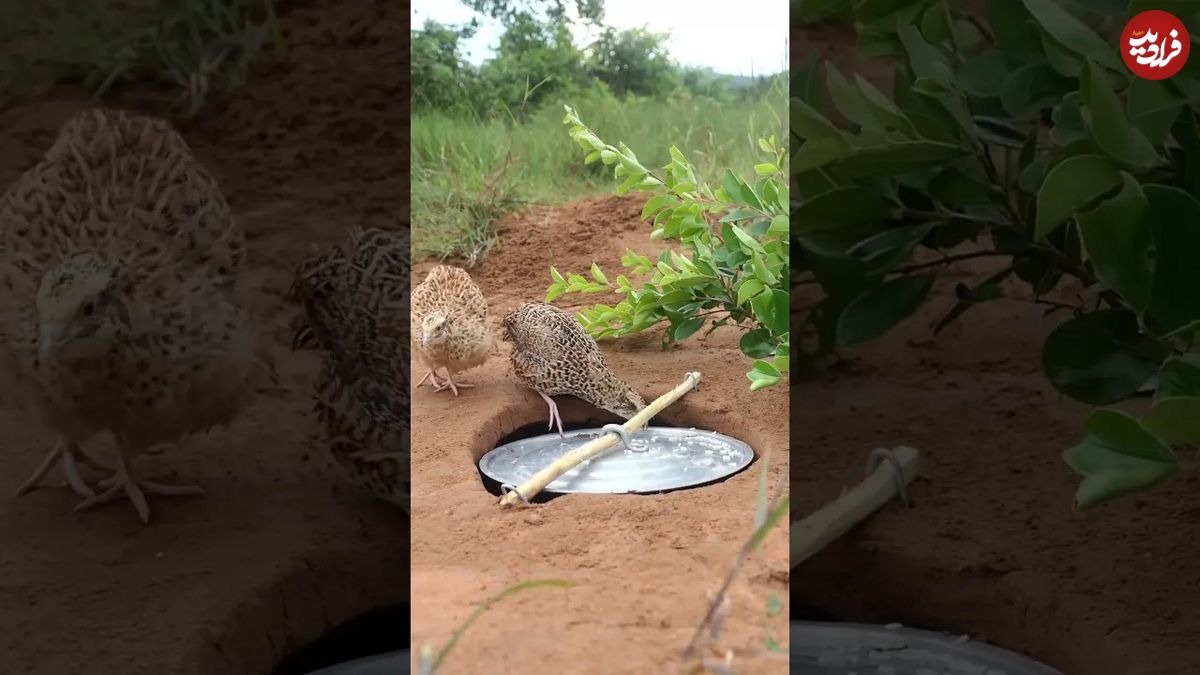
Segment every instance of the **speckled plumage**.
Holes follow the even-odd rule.
[[[87,498],[78,509],[111,500],[124,491],[146,521],[149,513],[141,491],[160,494],[203,494],[199,488],[164,486],[133,479],[125,462],[148,448],[230,422],[250,397],[260,362],[254,325],[241,301],[238,280],[245,254],[244,238],[214,178],[199,164],[183,139],[164,120],[93,108],[65,123],[51,149],[0,196],[0,389],[7,406],[31,412],[62,435],[69,482]],[[116,475],[99,483],[104,492],[96,496],[72,474],[79,444],[108,429],[120,447]],[[56,459],[52,455],[22,491],[27,491]]]
[[[408,241],[406,231],[353,230],[345,244],[305,262],[298,271],[292,293],[304,306],[304,321],[294,338],[297,345],[313,343],[323,352],[322,368],[316,393],[316,410],[326,429],[332,455],[350,481],[377,497],[409,510],[409,427],[407,415],[410,398],[408,304],[409,290]]]
[[[456,396],[458,387],[469,387],[474,385],[455,380],[454,375],[486,362],[491,347],[491,336],[487,321],[487,301],[478,287],[464,270],[453,266],[439,265],[431,270],[422,283],[412,290],[411,321],[416,333],[414,347],[421,360],[430,370],[421,380],[431,379],[435,392],[449,387]],[[437,382],[439,368],[447,371],[446,382]]]
[[[556,408],[549,396],[573,395],[603,409],[628,419],[646,406],[642,397],[615,375],[609,368],[596,342],[570,314],[547,303],[526,303],[507,314],[503,321],[507,339],[514,344],[510,359],[513,372],[521,382],[543,395],[551,409],[551,424],[555,424]]]

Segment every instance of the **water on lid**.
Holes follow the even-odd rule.
[[[545,491],[560,493],[647,493],[690,487],[724,478],[748,466],[755,456],[748,445],[736,439],[711,431],[670,427],[647,427],[630,435],[634,448],[627,448],[620,441],[606,453],[576,466],[549,484]],[[487,453],[480,461],[480,469],[486,475],[502,484],[519,485],[566,453],[606,433],[597,428],[568,431],[561,437],[555,433],[517,440],[500,446]]]

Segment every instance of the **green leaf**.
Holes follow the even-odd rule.
[[[880,145],[867,146],[854,149],[852,154],[836,161],[831,169],[838,178],[853,179],[883,176],[893,176],[935,167],[943,164],[965,153],[959,146],[926,140],[896,142]]]
[[[1044,31],[1053,37],[1067,49],[1096,62],[1112,70],[1120,72],[1124,70],[1124,65],[1113,45],[1098,35],[1054,0],[1022,0],[1023,4]]]
[[[898,34],[903,45],[909,57],[910,66],[917,77],[928,79],[947,89],[953,87],[954,79],[952,71],[944,56],[922,36],[917,28],[909,23],[899,27]]]
[[[782,374],[772,365],[769,362],[762,360],[755,361],[751,370],[747,373],[747,377],[751,382],[750,391],[756,391],[777,384],[782,381]]]
[[[756,277],[768,286],[776,283],[776,278],[767,267],[762,255],[755,252],[752,256],[752,269]]]
[[[889,98],[860,75],[855,74],[856,84],[871,111],[884,127],[911,136],[916,135],[916,131],[911,121]]]
[[[906,260],[915,248],[933,229],[932,222],[907,226],[893,227],[854,244],[846,252],[868,264],[871,273],[880,274],[888,271],[897,264]]]
[[[554,282],[561,283],[565,284],[565,280],[561,273],[552,265],[550,269],[550,274]]]
[[[593,279],[607,287],[609,283],[608,280],[597,264],[593,262],[590,269],[590,273]]]
[[[1200,354],[1188,353],[1169,359],[1163,363],[1158,374],[1158,386],[1156,392],[1156,397],[1187,397],[1200,396]]]
[[[1184,444],[1200,446],[1200,397],[1168,397],[1158,399],[1143,419],[1142,424],[1166,444]]]
[[[1200,202],[1186,192],[1177,188],[1158,185],[1149,185],[1144,188],[1150,206],[1145,217],[1153,234],[1155,249],[1154,281],[1150,314],[1160,323],[1162,331],[1170,331],[1200,318],[1200,266],[1195,258],[1200,248]]]
[[[1091,114],[1089,128],[1093,142],[1111,156],[1134,168],[1144,169],[1158,164],[1160,160],[1150,143],[1128,118],[1116,94],[1109,85],[1107,77],[1095,64],[1089,61],[1086,68],[1081,91]]]
[[[842,346],[851,346],[881,337],[916,311],[928,296],[934,279],[932,275],[914,275],[898,277],[884,282],[866,291],[852,301],[837,320],[837,343]]]
[[[1036,62],[1022,66],[1008,75],[1000,91],[1000,99],[1004,110],[1014,117],[1022,118],[1037,114],[1044,108],[1050,107],[1061,98],[1072,86],[1072,82],[1059,74],[1045,62]]]
[[[989,98],[999,96],[1008,74],[1008,69],[1004,53],[997,49],[992,49],[968,58],[962,65],[957,76],[957,82],[962,89],[972,96],[983,98]]]
[[[842,138],[819,138],[805,141],[792,156],[789,166],[790,171],[793,175],[807,172],[822,168],[836,161],[851,156],[854,152],[854,147]]]
[[[765,253],[765,251],[759,243],[748,233],[739,226],[727,223],[723,227],[723,231],[731,232],[737,240],[743,250],[748,254],[755,253]]]
[[[669,205],[675,202],[674,198],[668,195],[657,195],[650,198],[644,206],[640,216],[643,221]]]
[[[786,215],[776,215],[771,221],[767,233],[768,236],[788,237],[790,233],[790,218]]]
[[[928,193],[936,200],[951,206],[961,206],[985,203],[989,201],[990,185],[982,176],[975,176],[955,166],[945,168],[928,183]]]
[[[1076,494],[1076,508],[1084,509],[1121,496],[1150,488],[1179,470],[1179,465],[1170,449],[1132,417],[1122,412],[1113,410],[1096,410],[1089,416],[1085,429],[1085,437],[1081,443],[1065,451],[1064,458],[1070,467],[1085,477]]]
[[[1111,159],[1097,155],[1078,155],[1065,160],[1051,169],[1038,192],[1035,232],[1035,239],[1041,240],[1054,231],[1062,222],[1100,197],[1122,184],[1121,174]]]
[[[934,329],[935,336],[975,305],[1005,297],[1000,283],[1013,273],[1013,268],[1009,267],[993,275],[974,287],[969,287],[961,282],[956,284],[955,291],[958,300],[951,310],[939,320]]]
[[[790,101],[790,127],[792,132],[804,140],[833,139],[844,142],[843,135],[840,129],[809,104],[799,98],[793,97]]]
[[[1013,0],[987,0],[986,12],[988,21],[1000,47],[1014,63],[1023,63],[1042,57],[1042,47],[1037,27],[1032,16],[1021,3]]]
[[[1153,281],[1152,234],[1144,219],[1148,206],[1148,202],[1140,186],[1132,176],[1122,171],[1123,187],[1118,194],[1091,211],[1078,214],[1077,219],[1083,246],[1094,266],[1098,277],[1109,287],[1116,291],[1136,310],[1143,313],[1150,305]]]
[[[742,336],[739,342],[739,347],[743,354],[751,358],[759,359],[771,356],[774,352],[775,346],[771,339],[770,332],[766,329],[759,328],[749,331]]]
[[[776,335],[781,335],[787,333],[789,328],[789,315],[790,297],[787,292],[779,289],[771,289],[752,298],[751,303],[755,316],[763,326]]]
[[[559,282],[554,282],[549,288],[546,296],[544,300],[545,303],[550,303],[565,293],[566,291],[565,283]]]
[[[680,323],[672,325],[671,329],[671,337],[672,341],[681,341],[692,335],[700,329],[705,324],[705,318],[701,317],[692,317]]]
[[[753,277],[747,277],[741,281],[738,288],[736,301],[738,306],[744,305],[748,300],[762,291],[765,287],[764,283]]]
[[[851,186],[832,190],[807,200],[800,204],[793,214],[799,224],[799,233],[812,233],[849,226],[868,225],[884,221],[891,213],[886,201],[875,192],[856,186]]]
[[[1043,370],[1056,390],[1078,401],[1091,405],[1107,405],[1124,400],[1133,395],[1155,372],[1165,355],[1161,347],[1151,339],[1141,333],[1136,313],[1123,309],[1106,309],[1075,317],[1063,323],[1048,336],[1043,347]]]
[[[826,61],[826,76],[828,89],[837,111],[848,120],[866,129],[882,129],[882,126],[876,118],[869,104],[859,89],[849,83],[841,73],[837,70],[832,61]]]
[[[726,169],[723,178],[723,186],[726,192],[732,199],[738,203],[746,205],[756,209],[762,209],[762,205],[757,196],[747,184],[730,169]]]
[[[1164,143],[1185,105],[1184,99],[1178,96],[1166,81],[1135,77],[1127,91],[1126,102],[1126,110],[1132,122],[1145,136],[1151,145],[1158,146]]]

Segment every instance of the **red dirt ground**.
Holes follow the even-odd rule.
[[[316,367],[312,353],[290,353],[287,323],[293,311],[283,300],[295,267],[314,244],[322,247],[342,239],[350,225],[407,226],[408,155],[404,138],[408,64],[407,9],[398,4],[351,0],[299,7],[284,19],[287,57],[265,56],[236,98],[182,129],[196,152],[214,169],[249,237],[249,281],[260,289],[253,300],[268,334],[275,339],[280,387],[266,392],[228,431],[215,431],[136,465],[144,477],[199,481],[209,492],[203,499],[152,499],[152,523],[144,528],[128,503],[112,504],[87,513],[73,514],[74,493],[52,487],[18,499],[8,496],[39,462],[53,438],[10,415],[0,415],[0,454],[6,467],[0,493],[0,672],[34,675],[117,673],[124,675],[264,675],[286,655],[339,623],[367,609],[407,601],[408,531],[400,511],[336,487],[309,408]],[[0,183],[12,180],[47,148],[60,124],[85,104],[77,94],[65,91],[60,97],[0,112]]]
[[[483,487],[474,463],[503,436],[527,424],[547,422],[545,403],[535,393],[517,384],[507,367],[508,343],[500,342],[499,317],[520,303],[544,298],[552,262],[562,271],[586,271],[593,261],[614,274],[625,248],[658,254],[639,215],[645,197],[599,197],[556,208],[539,206],[500,223],[501,247],[471,273],[489,300],[497,343],[490,361],[463,376],[477,388],[463,390],[458,398],[423,387],[413,395],[413,645],[443,642],[480,601],[514,583],[537,578],[562,578],[574,583],[573,589],[536,589],[508,598],[473,626],[450,661],[452,673],[490,672],[523,663],[559,673],[645,674],[667,672],[706,611],[706,591],[716,590],[752,527],[760,464],[714,486],[651,496],[566,495],[535,509],[502,509]],[[725,328],[662,351],[656,331],[602,344],[612,368],[650,400],[679,384],[688,370],[702,371],[702,389],[690,392],[656,418],[664,423],[717,430],[749,442],[759,454],[772,450],[772,485],[788,470],[787,385],[751,394],[744,373],[748,364],[737,348],[738,330]],[[761,647],[766,636],[786,643],[787,614],[768,615],[769,594],[787,595],[787,537],[777,531],[750,560],[731,592],[733,612],[722,636],[729,646]],[[616,420],[566,396],[560,403],[565,423]],[[741,673],[786,673],[783,663],[746,662],[737,669]],[[416,265],[413,280],[422,279],[432,264]],[[577,295],[555,303],[576,310]],[[414,375],[425,372],[414,360]]]
[[[794,383],[791,419],[797,458],[791,492],[797,515],[811,513],[862,479],[867,453],[877,446],[911,445],[922,451],[923,472],[913,491],[915,509],[892,503],[822,555],[797,569],[792,577],[793,611],[799,615],[809,610],[831,613],[841,619],[901,623],[967,634],[1031,654],[1070,675],[1182,675],[1200,672],[1200,604],[1194,601],[1200,591],[1200,498],[1195,477],[1080,515],[1070,508],[1078,478],[1061,460],[1061,451],[1080,440],[1086,409],[1053,392],[1040,371],[1041,342],[1063,317],[1042,317],[1042,307],[1005,300],[977,307],[933,341],[932,326],[954,303],[953,283],[990,274],[988,265],[975,264],[942,275],[934,296],[916,317],[880,341],[853,352],[811,381]],[[853,35],[824,29],[794,43],[800,56],[815,49],[844,63]]]

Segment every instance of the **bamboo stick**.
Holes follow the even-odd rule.
[[[884,505],[898,492],[895,465],[890,461],[882,461],[864,481],[815,513],[792,523],[790,531],[790,557],[792,569],[819,552]],[[900,477],[906,487],[917,475],[919,464],[919,454],[917,450],[906,446],[898,446],[891,451],[900,466]]]
[[[514,506],[522,501],[531,499],[553,481],[577,465],[604,453],[617,443],[620,437],[614,432],[610,431],[565,454],[532,476],[514,490],[509,491],[501,497],[499,503],[503,506]],[[688,373],[683,382],[672,390],[656,399],[622,425],[629,434],[647,425],[652,417],[699,385],[701,378],[701,373],[693,371]]]

